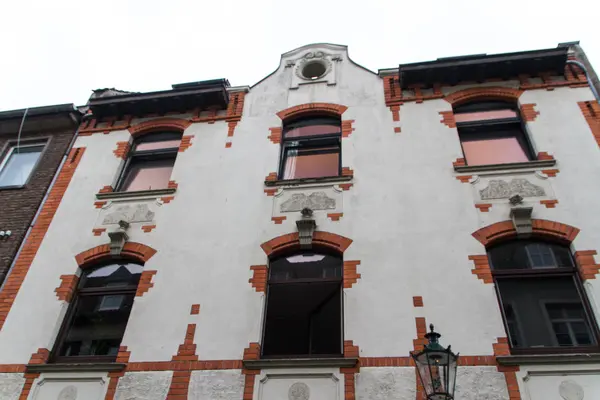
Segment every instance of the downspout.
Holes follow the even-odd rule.
[[[9,268],[4,277],[0,277],[2,281],[0,285],[0,292],[3,289],[20,255],[25,244],[31,233],[33,227],[36,223],[40,213],[50,193],[54,186],[59,174],[63,167],[70,152],[74,145],[79,133],[79,125],[72,139],[56,171],[48,188],[45,193],[43,198],[29,226],[13,259]],[[73,121],[78,124],[78,122],[71,112],[70,116]]]
[[[584,73],[589,86],[593,94],[596,101],[596,102],[600,103],[600,98],[598,93],[592,82],[588,73],[588,71],[584,64],[578,61],[574,60],[567,60],[566,63],[569,64],[577,65]]]

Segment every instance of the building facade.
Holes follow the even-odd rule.
[[[423,347],[430,322],[459,355],[455,399],[584,399],[600,397],[599,314],[596,252],[600,245],[600,220],[593,215],[600,189],[594,183],[600,169],[600,108],[571,47],[489,56],[456,57],[372,72],[351,61],[346,46],[314,43],[283,54],[276,70],[252,87],[231,87],[226,79],[181,84],[163,92],[131,93],[110,89],[94,91],[74,143],[40,212],[50,222],[34,226],[6,282],[0,318],[0,397],[7,399],[225,399],[262,400],[425,399],[410,353]]]

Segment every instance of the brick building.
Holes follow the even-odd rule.
[[[600,398],[599,316],[596,252],[600,246],[600,221],[594,213],[600,189],[595,183],[600,169],[600,109],[577,58],[582,51],[574,44],[527,52],[448,58],[371,72],[352,61],[345,46],[315,43],[283,54],[276,71],[251,87],[231,87],[226,79],[180,84],[161,92],[131,93],[110,89],[94,91],[76,140],[41,211],[47,222],[35,225],[4,287],[21,289],[0,294],[5,305],[0,316],[0,393],[7,399],[318,399],[424,399],[410,354],[421,349],[430,322],[443,334],[441,341],[460,353],[455,399],[527,400]]]

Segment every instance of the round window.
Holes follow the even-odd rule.
[[[311,80],[315,80],[319,78],[325,74],[327,70],[327,68],[325,64],[321,62],[317,61],[313,61],[306,64],[302,69],[302,74],[304,78]]]

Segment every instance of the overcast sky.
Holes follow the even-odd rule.
[[[478,0],[419,0],[415,1],[357,0],[210,0],[101,0],[97,1],[65,0],[1,0],[0,5],[0,110],[6,110],[64,103],[85,104],[92,89],[110,87],[132,91],[168,90],[171,84],[225,77],[234,85],[252,85],[277,68],[281,54],[307,43],[326,42],[348,45],[351,59],[372,70],[394,67],[401,63],[431,60],[435,58],[480,53],[496,53],[556,47],[559,42],[579,40],[596,70],[600,70],[600,34],[598,26],[598,3],[592,0],[553,2],[538,0],[505,0],[501,2]]]

